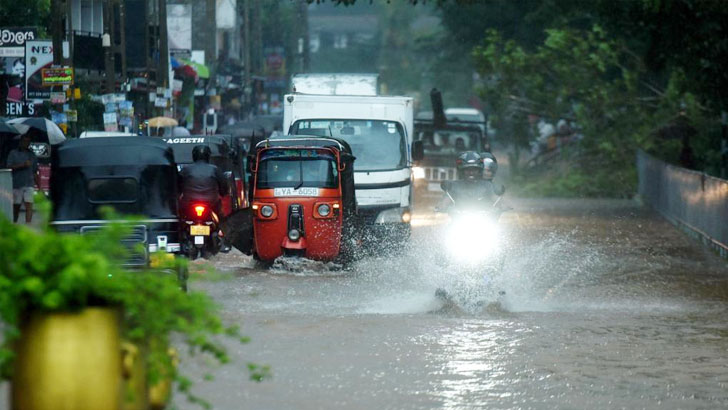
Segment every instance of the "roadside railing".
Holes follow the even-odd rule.
[[[12,186],[12,171],[9,169],[0,169],[0,215],[4,215],[10,221],[12,217],[12,203],[13,199]]]
[[[724,258],[728,258],[728,181],[699,172],[671,165],[657,159],[640,150],[637,155],[637,164],[639,183],[638,192],[642,199],[675,225],[715,250]]]

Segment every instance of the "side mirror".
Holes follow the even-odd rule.
[[[424,159],[424,146],[422,140],[417,140],[419,141],[414,141],[412,145],[412,157],[414,161],[420,161]]]

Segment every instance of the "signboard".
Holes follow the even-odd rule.
[[[154,106],[156,107],[165,108],[167,107],[168,101],[166,98],[162,97],[157,97],[154,102]]]
[[[76,110],[66,110],[65,113],[69,122],[77,122],[78,118],[78,111]]]
[[[42,85],[44,86],[67,85],[72,85],[74,78],[74,72],[73,68],[69,67],[64,67],[62,68],[45,68],[41,69]]]
[[[6,110],[7,115],[11,116],[10,112],[22,111],[25,98],[25,73],[26,69],[25,54],[25,45],[26,41],[37,39],[37,29],[32,27],[10,27],[10,28],[0,28],[0,74],[4,74],[8,88]]]
[[[36,113],[35,104],[31,102],[16,102],[8,100],[6,103],[6,116],[10,118],[25,117],[35,116]]]
[[[192,42],[192,32],[191,28],[192,22],[192,8],[190,4],[167,4],[167,20],[168,42],[168,48],[173,55],[179,50],[184,50],[188,52],[191,48]]]
[[[26,64],[25,83],[26,84],[25,95],[25,99],[42,99],[46,100],[50,98],[50,90],[42,85],[42,69],[51,67],[53,60],[53,46],[51,40],[35,40],[33,41],[26,41],[25,46],[25,60]]]
[[[65,104],[67,100],[66,99],[66,93],[64,92],[51,92],[50,97],[50,102],[53,104]]]

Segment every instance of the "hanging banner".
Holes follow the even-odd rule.
[[[25,99],[25,73],[26,69],[25,54],[25,42],[37,39],[37,29],[33,27],[11,27],[9,28],[0,28],[0,74],[5,75],[6,81],[6,85],[8,88],[7,94],[6,113],[22,111],[22,107]]]
[[[25,85],[26,83],[25,95],[26,99],[31,100],[41,99],[46,100],[50,98],[50,89],[42,85],[42,69],[51,67],[53,60],[53,46],[51,40],[35,40],[33,41],[26,41],[25,46],[26,76]]]

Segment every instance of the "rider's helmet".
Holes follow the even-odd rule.
[[[495,156],[489,152],[481,154],[483,162],[484,169],[483,174],[483,178],[487,180],[491,180],[495,177],[498,167],[497,160]]]
[[[474,180],[481,179],[483,174],[483,161],[481,155],[474,151],[466,151],[459,155],[456,161],[458,179],[465,180]]]
[[[209,162],[210,160],[211,152],[210,148],[206,145],[198,145],[193,148],[192,155],[193,161],[204,160],[202,161]]]

